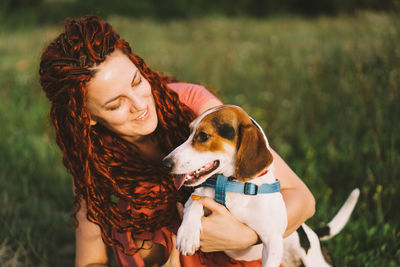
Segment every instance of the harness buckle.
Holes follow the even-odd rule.
[[[258,186],[256,184],[245,182],[244,185],[244,192],[242,192],[246,195],[257,195],[258,191]]]

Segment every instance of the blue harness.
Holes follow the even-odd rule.
[[[272,193],[280,192],[281,188],[279,179],[271,184],[264,184],[258,185],[251,183],[234,181],[230,181],[229,178],[221,174],[217,174],[217,178],[210,178],[200,185],[199,185],[194,188],[205,187],[215,188],[215,201],[225,206],[225,198],[226,192],[230,192],[241,193],[247,195],[252,195]]]

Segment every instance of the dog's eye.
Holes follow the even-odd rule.
[[[197,139],[199,142],[203,142],[207,141],[210,137],[210,135],[204,132],[200,132],[199,134],[198,132]]]

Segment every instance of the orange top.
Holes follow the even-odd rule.
[[[179,100],[189,107],[198,115],[201,107],[208,101],[215,98],[205,87],[198,85],[186,83],[172,83],[168,86],[179,95]],[[250,267],[257,267],[261,266],[261,259],[256,261],[247,262],[243,261],[234,263],[227,262],[227,256],[215,252],[212,258],[212,262],[205,263],[198,253],[191,256],[186,256],[180,255],[180,262],[182,267],[199,267],[203,266],[218,267],[222,266],[233,267],[237,266]],[[168,258],[171,250],[172,243],[171,236],[171,232],[176,233],[176,229],[171,230],[166,227],[164,227],[152,233],[143,233],[134,237],[145,240],[150,240],[164,247],[165,258]],[[118,248],[114,247],[114,254],[117,262],[120,266],[127,267],[144,267],[145,265],[143,260],[138,253],[132,255],[127,255],[120,251]],[[134,240],[131,233],[121,233],[113,232],[113,237],[123,244],[124,247],[129,248],[135,248]],[[120,200],[118,204],[119,208],[126,210],[131,208],[127,201]],[[141,209],[140,212],[151,213],[151,210]]]
[[[169,88],[176,92],[179,96],[179,100],[193,110],[196,115],[199,115],[201,107],[208,101],[214,99],[218,99],[214,95],[207,90],[204,86],[194,84],[186,83],[168,83]]]

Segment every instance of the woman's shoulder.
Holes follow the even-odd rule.
[[[213,94],[202,85],[184,82],[178,82],[174,83],[169,83],[168,86],[169,88],[177,93],[179,97],[179,100],[189,107],[198,115],[203,107],[208,101],[213,100],[219,100]]]
[[[200,92],[205,91],[209,92],[208,91],[204,86],[197,84],[185,82],[175,82],[171,83],[168,83],[168,87],[179,94],[182,93],[186,93],[186,94],[192,91],[198,91]]]

